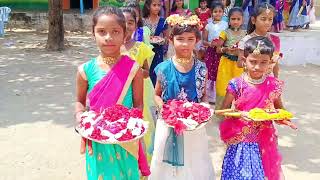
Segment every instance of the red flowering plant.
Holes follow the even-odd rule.
[[[205,125],[205,123],[209,121],[209,120],[213,114],[213,110],[207,105],[203,103],[197,103],[179,100],[169,100],[165,105],[164,103],[163,108],[161,114],[161,115],[166,124],[174,128],[175,132],[180,135],[183,134],[183,131],[188,130],[195,130],[203,126],[200,125]]]
[[[89,111],[84,112],[81,117],[81,122],[77,128],[79,132],[82,136],[97,142],[101,143],[110,144],[114,144],[131,141],[142,137],[146,133],[148,126],[147,122],[143,121],[143,116],[141,110],[135,108],[129,109],[121,105],[115,105],[102,110],[101,112]]]

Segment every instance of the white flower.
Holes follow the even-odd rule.
[[[107,130],[103,129],[101,131],[101,135],[104,136],[110,137],[109,138],[114,136],[112,133]]]
[[[188,108],[193,106],[194,105],[190,102],[185,102],[183,105],[184,108]]]
[[[134,129],[133,129],[131,133],[132,133],[133,136],[137,136],[141,135],[142,131],[142,128],[136,128]]]
[[[116,134],[114,136],[115,139],[118,139],[122,137],[127,131],[127,129],[124,129],[122,130]]]
[[[135,129],[135,128],[137,124],[140,120],[141,119],[135,118],[131,118],[128,120],[127,127],[127,128],[131,130]]]
[[[188,129],[192,129],[197,128],[195,127],[199,125],[199,123],[189,118],[187,119],[182,118],[178,118],[178,120],[182,121],[188,128]]]

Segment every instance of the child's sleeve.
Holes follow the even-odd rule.
[[[224,41],[228,40],[227,39],[227,35],[225,31],[222,31],[220,34],[219,38],[223,40]]]
[[[236,79],[231,79],[233,80],[230,80],[227,87],[226,92],[231,94],[235,97],[237,97],[237,93],[238,89],[237,86]]]

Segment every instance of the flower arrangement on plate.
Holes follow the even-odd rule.
[[[289,120],[293,118],[293,114],[290,112],[283,109],[268,109],[254,108],[247,112],[241,111],[235,111],[234,109],[216,110],[215,113],[218,114],[225,116],[237,117],[241,117],[244,116],[249,119],[255,121],[270,121],[276,120],[274,121],[285,120]]]
[[[76,128],[81,136],[99,143],[108,144],[116,144],[134,141],[144,136],[147,131],[148,127],[148,123],[143,120],[142,111],[135,108],[129,109],[121,105],[116,105],[111,107],[101,110],[101,112],[89,111],[84,112],[81,116],[81,120],[79,124]]]
[[[179,100],[171,100],[164,104],[161,113],[162,118],[169,127],[173,127],[175,132],[178,134],[183,134],[184,131],[191,131],[196,130],[206,125],[212,116],[214,111],[210,109],[210,105],[203,103],[197,103]]]

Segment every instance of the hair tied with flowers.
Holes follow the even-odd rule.
[[[179,14],[173,14],[175,15],[170,15],[170,16],[166,18],[166,22],[172,27],[177,25],[182,26],[198,26],[196,27],[201,28],[201,22],[197,15],[193,15],[189,17],[183,16],[177,15]]]
[[[261,45],[265,44],[261,41],[258,41],[257,47],[254,49],[253,54],[256,55],[260,55],[261,53]]]

